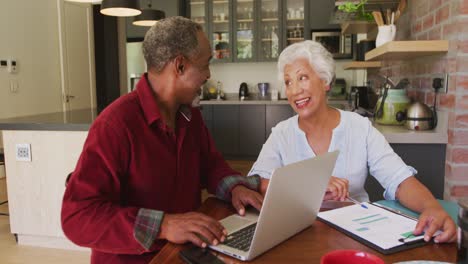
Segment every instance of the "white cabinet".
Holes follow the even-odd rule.
[[[65,178],[75,167],[87,135],[87,131],[3,131],[5,159],[7,166],[6,170],[11,232],[18,235],[18,244],[60,248],[79,249],[67,239],[62,232],[60,215],[63,195],[65,190]],[[16,144],[27,143],[31,145],[32,162],[16,161],[15,150]]]

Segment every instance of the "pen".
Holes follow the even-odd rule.
[[[347,199],[356,204],[358,204],[363,208],[368,209],[368,207],[360,202],[350,197],[347,197]]]

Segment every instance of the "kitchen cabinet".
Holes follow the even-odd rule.
[[[284,39],[283,41],[284,47],[288,46],[297,42],[303,41],[306,37],[309,31],[308,28],[306,31],[305,26],[309,24],[305,21],[310,17],[306,15],[305,10],[309,10],[305,6],[308,5],[309,1],[297,0],[285,0],[284,3],[284,10],[283,15],[286,14],[285,21],[286,28],[283,32]]]
[[[289,105],[203,105],[201,108],[203,118],[215,142],[217,149],[223,154],[225,158],[238,158],[255,160],[260,152],[263,145],[271,132],[271,128],[281,121],[293,116],[294,112]]]
[[[239,117],[239,154],[242,154],[242,156],[247,156],[252,157],[256,159],[265,141],[265,118],[265,105],[246,105],[241,107],[240,106]]]
[[[437,199],[443,199],[444,187],[445,164],[446,152],[446,144],[390,144],[393,149],[402,159],[406,164],[415,168],[418,172],[416,176],[417,179],[426,186]],[[370,201],[376,201],[384,199],[383,194],[384,190],[375,178],[369,175],[365,184],[365,188],[369,195]]]
[[[266,108],[266,123],[265,140],[268,139],[268,138],[271,133],[272,128],[278,124],[278,123],[291,117],[296,114],[295,113],[293,109],[292,109],[290,105],[267,105]]]
[[[212,136],[216,144],[217,149],[226,157],[235,156],[239,155],[239,105],[218,105],[213,107],[213,129]]]
[[[279,0],[261,0],[260,5],[259,20],[259,39],[257,42],[257,47],[259,60],[262,61],[276,60],[278,58],[281,46],[281,36],[282,28],[283,24],[280,24],[281,18],[280,14],[281,14],[280,4],[281,4]]]
[[[227,62],[232,61],[232,47],[231,43],[233,42],[232,29],[232,0],[188,0],[186,5],[187,11],[187,16],[192,20],[200,24],[207,35],[210,41],[211,46],[213,50],[213,62],[222,61]]]
[[[235,8],[235,13],[233,27],[234,25],[234,33],[235,53],[234,61],[251,61],[255,59],[254,55],[257,53],[255,43],[255,37],[258,31],[255,25],[256,19],[255,15],[257,8],[256,3],[252,0],[238,0],[234,2]]]
[[[330,24],[330,18],[334,11],[335,5],[334,1],[326,0],[316,0],[310,1],[309,12],[309,24],[312,29],[336,29],[340,28],[340,24]]]
[[[200,110],[206,126],[211,135],[212,133],[213,135],[213,106],[207,105],[205,105],[200,107]]]
[[[187,0],[187,16],[194,21],[202,25],[210,40],[213,51],[213,62],[237,62],[260,61],[276,61],[281,51],[288,45],[309,38],[309,17],[306,12],[309,8],[309,1],[301,0]]]

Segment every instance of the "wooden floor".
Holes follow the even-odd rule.
[[[10,232],[9,218],[6,216],[0,215],[0,264],[27,264],[31,263],[38,264],[82,264],[89,263],[89,253],[85,252],[52,249],[26,246],[20,246],[16,244],[14,236]],[[246,175],[254,162],[248,161],[228,161],[232,168]],[[0,181],[0,202],[7,201],[6,186],[6,181],[3,177]],[[8,213],[8,204],[0,205],[0,213]]]

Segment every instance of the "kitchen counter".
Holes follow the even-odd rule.
[[[0,119],[0,130],[27,130],[50,131],[88,131],[92,122],[94,121],[97,115],[97,109],[83,109],[81,110],[67,111],[27,116],[5,119]]]
[[[392,143],[407,144],[448,144],[448,113],[439,111],[438,114],[438,122],[437,126],[434,130],[420,131],[408,130],[405,126],[401,126],[381,125],[374,122],[373,125],[378,130],[384,135],[388,142]]]
[[[6,119],[0,119],[0,130],[26,130],[49,131],[87,131],[97,115],[96,109],[85,109],[73,111],[44,114]],[[439,122],[436,130],[422,131],[414,131],[408,130],[403,126],[393,126],[374,124],[375,127],[384,135],[388,142],[392,143],[411,144],[447,144],[448,140],[448,135],[447,131],[448,123],[448,114],[445,112],[439,112]],[[250,100],[242,101],[238,100],[213,100],[201,101],[201,105],[263,105],[288,104],[287,100],[270,101],[272,100]],[[341,109],[346,109],[347,105],[345,101],[330,101],[330,105],[334,106]]]

